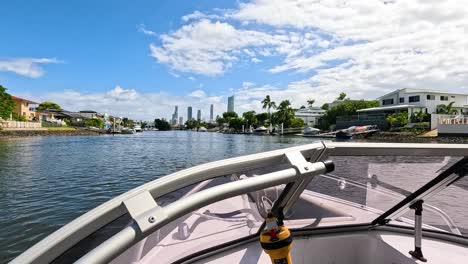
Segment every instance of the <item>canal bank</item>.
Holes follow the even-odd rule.
[[[0,130],[0,138],[12,138],[25,137],[48,136],[87,136],[98,135],[101,133],[95,131],[80,129],[55,130],[44,129],[42,130]]]

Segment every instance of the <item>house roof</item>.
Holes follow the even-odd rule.
[[[355,112],[372,112],[379,111],[392,110],[396,110],[412,108],[421,108],[421,106],[415,105],[392,105],[394,106],[389,106],[375,107],[363,109],[358,110]]]
[[[68,117],[73,118],[84,118],[83,116],[78,113],[74,112],[73,112],[64,111],[60,113]]]
[[[90,110],[83,110],[78,112],[82,113],[98,113],[96,111]]]
[[[376,99],[382,99],[380,98],[386,97],[390,95],[404,90],[405,93],[425,93],[442,94],[455,95],[459,95],[468,96],[468,94],[456,93],[455,93],[448,91],[435,90],[425,89],[407,88],[401,88],[403,89],[398,89],[396,90],[379,97]]]
[[[29,100],[19,97],[15,96],[11,96],[13,100],[18,101],[26,102],[32,104],[39,104],[39,103]]]

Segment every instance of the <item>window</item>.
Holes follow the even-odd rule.
[[[410,95],[409,100],[410,104],[412,102],[419,102],[420,100],[420,96],[419,95],[417,96],[411,96]]]
[[[392,99],[386,99],[382,100],[382,105],[390,105],[394,103],[393,97]]]
[[[402,97],[400,99],[399,97],[399,102],[402,103],[404,103],[405,99],[406,98]]]
[[[427,98],[427,100],[435,100],[435,95],[429,95],[428,93]]]
[[[448,96],[440,96],[440,100],[443,101],[448,101]]]
[[[455,98],[455,96],[451,96],[451,98]]]

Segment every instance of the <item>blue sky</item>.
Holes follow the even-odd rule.
[[[429,5],[422,1],[348,1],[344,4],[338,1],[244,1],[40,1],[5,1],[1,3],[2,21],[0,28],[0,84],[7,87],[10,93],[39,101],[52,100],[71,110],[90,109],[142,119],[169,117],[176,103],[183,110],[189,105],[202,110],[203,116],[207,119],[209,104],[214,104],[216,114],[221,114],[226,109],[226,96],[236,94],[236,110],[240,113],[251,109],[262,111],[259,101],[268,93],[276,100],[290,99],[296,107],[305,104],[307,99],[313,98],[320,104],[331,101],[343,90],[354,99],[373,98],[394,89],[410,87],[463,91],[467,80],[466,54],[459,51],[467,44],[460,33],[467,24],[467,8],[454,2]]]

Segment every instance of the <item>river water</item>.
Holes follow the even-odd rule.
[[[135,135],[104,136],[40,137],[0,139],[0,263],[7,262],[46,236],[77,217],[104,202],[139,185],[179,170],[207,162],[242,155],[312,143],[316,139],[297,137],[233,135],[216,133],[202,133],[182,131],[168,131],[166,132],[146,132]]]
[[[217,133],[203,133],[180,131],[168,131],[166,132],[146,132],[135,135],[102,136],[50,137],[38,137],[6,139],[0,139],[0,262],[7,261],[68,222],[100,204],[118,195],[144,183],[182,169],[210,161],[309,143],[313,141],[309,138],[232,135]]]

